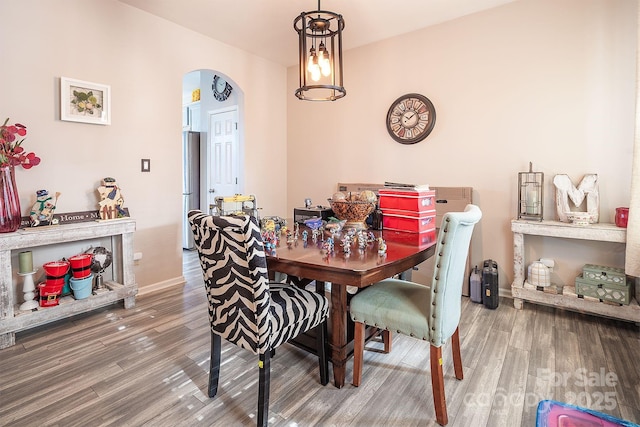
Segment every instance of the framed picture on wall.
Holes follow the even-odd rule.
[[[110,125],[111,121],[110,86],[102,84],[62,77],[61,76],[60,97],[61,104],[60,109],[61,120],[106,125]]]

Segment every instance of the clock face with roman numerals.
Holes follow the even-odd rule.
[[[397,142],[405,144],[413,144],[423,140],[430,134],[435,124],[436,115],[434,106],[429,99],[422,95],[413,93],[402,96],[392,103],[388,111],[386,122],[387,129],[391,137]]]

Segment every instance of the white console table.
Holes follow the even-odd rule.
[[[133,270],[133,236],[136,226],[135,220],[126,218],[107,221],[89,222],[18,230],[12,233],[0,234],[0,349],[15,345],[15,332],[27,329],[82,313],[123,300],[125,309],[135,306],[135,297],[138,291]],[[39,247],[77,241],[106,238],[110,238],[113,257],[113,281],[105,281],[107,290],[91,296],[86,299],[76,300],[71,297],[62,298],[57,306],[41,307],[33,311],[20,311],[19,307],[23,300],[22,283],[18,283],[17,290],[13,285],[12,251],[35,250]]]
[[[640,319],[640,307],[637,301],[637,296],[631,299],[630,305],[614,305],[593,301],[585,300],[574,295],[554,294],[524,287],[525,277],[524,241],[525,235],[533,235],[569,239],[578,239],[607,242],[626,243],[626,229],[617,227],[612,224],[592,224],[583,227],[557,221],[546,221],[538,222],[522,220],[512,220],[511,225],[514,242],[514,280],[511,287],[515,309],[521,309],[524,301],[554,306],[585,313],[609,317],[639,323]]]

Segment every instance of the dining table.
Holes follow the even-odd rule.
[[[342,230],[338,233],[325,231],[319,232],[316,239],[312,238],[313,231],[301,224],[296,230],[295,236],[280,240],[276,245],[266,250],[268,270],[272,276],[277,272],[286,274],[289,281],[302,286],[309,285],[316,281],[316,291],[324,293],[326,284],[330,282],[330,306],[328,340],[329,358],[333,366],[334,384],[338,389],[345,385],[346,363],[353,353],[352,331],[347,330],[353,324],[348,317],[348,303],[350,296],[360,288],[364,288],[384,279],[399,275],[410,280],[410,273],[414,267],[433,256],[436,246],[436,231],[421,233],[387,230],[366,230],[367,241],[366,245],[358,243],[358,239],[345,239],[350,233],[346,230]],[[327,244],[330,237],[333,242],[333,249]]]

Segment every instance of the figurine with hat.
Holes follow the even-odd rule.
[[[56,224],[59,222],[53,217],[58,199],[61,193],[57,192],[55,194],[55,198],[49,195],[48,191],[43,189],[36,192],[36,202],[34,203],[30,212],[30,224],[32,227]]]
[[[114,219],[128,216],[128,215],[124,207],[124,199],[115,179],[111,177],[107,177],[102,180],[102,184],[97,189],[101,199],[99,202],[99,212],[101,219]]]

